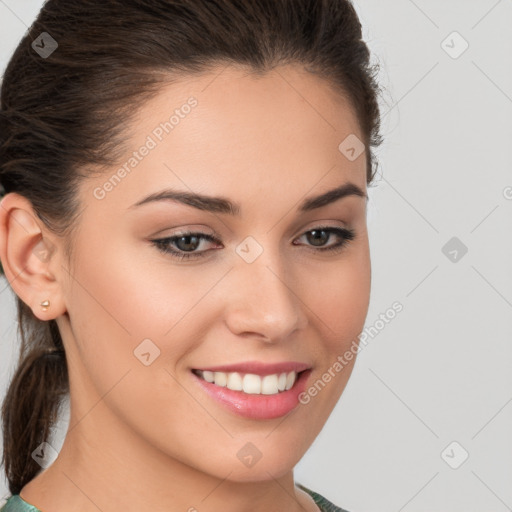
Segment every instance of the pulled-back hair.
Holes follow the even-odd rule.
[[[77,194],[79,181],[115,164],[126,149],[126,127],[142,102],[156,94],[161,85],[221,66],[242,66],[255,73],[262,74],[279,65],[298,64],[327,82],[348,101],[356,114],[366,148],[368,185],[377,171],[372,148],[381,144],[377,78],[378,66],[370,63],[370,56],[356,11],[349,0],[47,0],[35,21],[21,40],[7,66],[1,88],[0,113],[0,182],[6,193],[17,192],[29,200],[37,215],[48,229],[66,240],[65,252],[71,250],[71,233],[81,214]],[[55,319],[41,322],[21,299],[17,296],[18,324],[21,341],[19,360],[2,405],[3,439],[3,462],[11,494],[17,494],[42,469],[31,454],[43,441],[47,441],[63,398],[70,392],[66,358],[47,354],[48,349],[64,349]],[[35,50],[51,43],[50,35],[59,46],[49,56]]]

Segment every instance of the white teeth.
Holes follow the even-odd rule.
[[[294,383],[296,378],[296,374],[295,371],[291,371],[287,376],[285,389],[288,390],[292,387]]]
[[[227,377],[226,373],[222,372],[214,372],[214,383],[218,386],[225,387],[227,383]]]
[[[227,388],[236,391],[242,391],[248,394],[257,394],[274,395],[289,389],[295,384],[297,377],[297,373],[293,371],[286,373],[267,375],[262,377],[254,374],[247,374],[243,375],[237,372],[215,372],[204,370],[197,373],[205,380],[218,386]]]
[[[269,395],[276,394],[278,393],[278,375],[266,375],[262,380],[261,389],[261,393]]]
[[[204,371],[202,372],[203,376],[204,380],[205,380],[208,382],[213,383],[214,381],[214,373],[210,371]]]
[[[243,390],[243,385],[242,378],[240,374],[236,372],[232,373],[229,373],[228,376],[227,382],[227,386],[229,389],[239,391]]]
[[[253,374],[246,374],[243,379],[243,392],[250,394],[261,394],[261,377],[257,375]]]
[[[282,373],[279,375],[278,382],[278,387],[279,391],[284,391],[286,386],[286,381],[287,375],[286,373]]]

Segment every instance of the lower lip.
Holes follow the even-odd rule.
[[[271,419],[280,417],[286,415],[296,407],[299,402],[298,397],[305,389],[307,380],[311,372],[310,369],[300,373],[299,377],[296,381],[291,389],[273,395],[253,394],[248,394],[241,391],[236,391],[210,383],[191,372],[193,376],[202,388],[209,396],[224,406],[229,410],[243,417],[254,419]]]

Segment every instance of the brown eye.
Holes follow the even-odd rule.
[[[188,232],[166,238],[153,240],[151,241],[159,250],[174,257],[181,259],[200,257],[205,253],[209,250],[196,251],[202,240],[206,240],[215,243],[220,244],[220,240],[213,236],[205,233]],[[177,249],[172,248],[174,245]]]
[[[304,235],[311,246],[316,247],[318,251],[328,251],[342,248],[355,238],[355,230],[335,227],[317,227],[308,231]],[[333,234],[339,238],[338,242],[334,244],[325,246],[326,242],[330,239]]]
[[[330,233],[328,233],[328,231],[324,229],[320,230],[314,229],[316,230],[309,231],[307,235],[308,237],[308,241],[312,241],[312,245],[318,246],[322,246],[330,237]]]

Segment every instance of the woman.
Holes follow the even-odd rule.
[[[0,254],[5,276],[17,298],[22,343],[20,360],[3,403],[4,466],[12,496],[2,510],[88,511],[194,511],[343,510],[293,479],[293,469],[319,433],[346,386],[355,359],[341,359],[363,329],[369,302],[371,274],[366,218],[367,188],[376,173],[372,147],[380,144],[377,82],[356,12],[349,0],[110,0],[49,0],[16,50],[4,74],[1,98],[0,179],[5,191],[0,210]],[[70,393],[70,424],[58,458],[51,437],[61,402]]]

